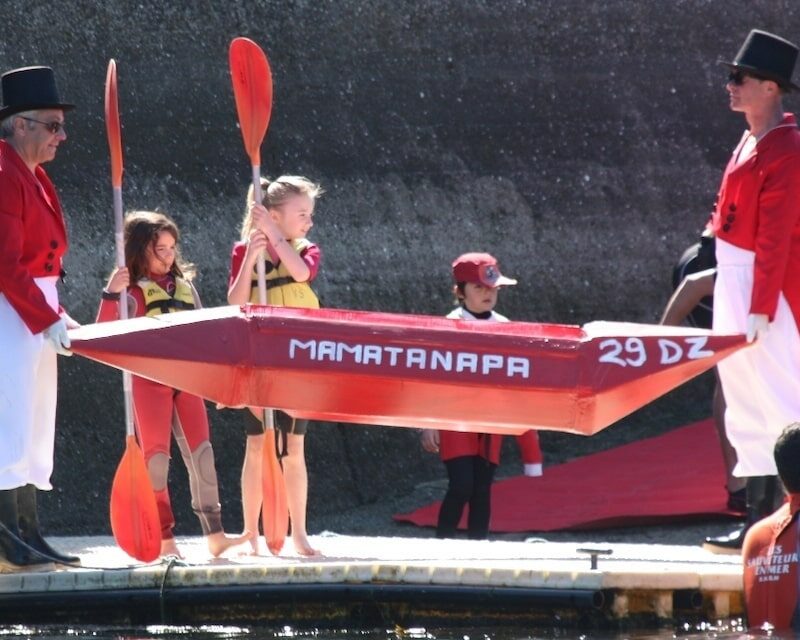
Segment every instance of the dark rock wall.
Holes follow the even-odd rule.
[[[0,53],[3,69],[30,64],[54,65],[63,95],[79,105],[68,121],[69,140],[48,169],[59,188],[69,220],[72,244],[62,301],[80,321],[90,322],[113,259],[110,186],[103,114],[103,86],[108,58],[118,61],[126,172],[123,197],[127,208],[160,208],[175,217],[184,233],[184,253],[200,267],[198,285],[207,305],[223,304],[230,246],[236,237],[250,171],[237,128],[226,51],[231,38],[243,34],[260,42],[271,60],[275,87],[274,112],[262,153],[265,174],[302,173],[320,181],[326,189],[311,237],[323,246],[325,260],[317,285],[325,306],[443,314],[451,308],[449,261],[465,250],[491,250],[521,285],[503,292],[499,309],[514,319],[576,323],[599,319],[655,321],[670,292],[669,273],[676,256],[696,237],[711,206],[723,164],[744,126],[740,116],[728,112],[719,57],[732,58],[750,27],[764,28],[800,41],[800,4],[778,0],[437,1],[327,0],[165,2],[161,0],[29,2],[3,0]],[[55,491],[46,498],[48,525],[62,532],[106,532],[108,488],[124,442],[118,372],[75,358],[62,362]],[[435,459],[421,455],[412,431],[321,424],[309,439],[311,530],[324,527],[325,514],[393,494],[443,473]],[[545,433],[543,440],[550,461],[659,430],[707,412],[708,382],[678,393],[591,440]],[[210,408],[226,518],[231,529],[239,526],[238,478],[243,442],[238,416]],[[189,511],[184,470],[176,468],[172,482],[180,532],[199,530]]]

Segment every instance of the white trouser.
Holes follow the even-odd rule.
[[[0,294],[0,490],[16,488],[30,483],[43,490],[51,489],[50,479],[53,468],[53,458],[57,388],[57,354],[41,333],[33,335],[2,293]],[[54,310],[58,310],[57,277],[35,279],[36,284],[43,292],[49,304]]]
[[[777,474],[773,453],[774,443],[786,425],[800,420],[800,335],[792,312],[783,294],[780,294],[776,315],[765,337],[758,339],[755,343],[720,361],[718,369],[726,402],[725,425],[727,435],[737,453],[738,463],[734,470],[734,475],[746,477]],[[754,271],[754,253],[734,246],[719,239],[716,240],[717,276],[714,293],[713,329],[725,333],[745,333],[752,295]]]

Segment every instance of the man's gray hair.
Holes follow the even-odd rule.
[[[5,139],[10,138],[13,134],[14,119],[18,117],[35,117],[35,111],[23,111],[4,118],[0,123],[0,138]]]

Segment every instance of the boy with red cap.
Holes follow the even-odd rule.
[[[491,486],[499,460],[502,439],[500,435],[451,431],[423,430],[422,445],[425,450],[440,454],[448,473],[448,489],[440,508],[437,526],[437,538],[454,537],[465,506],[469,504],[468,521],[468,536],[472,539],[486,539],[489,530]],[[500,287],[514,285],[518,282],[501,274],[496,258],[487,253],[467,253],[458,257],[452,264],[453,277],[455,281],[454,292],[460,305],[446,317],[454,320],[508,322],[507,318],[494,311]],[[542,458],[537,431],[529,430],[517,438],[523,456],[525,476],[542,476]]]

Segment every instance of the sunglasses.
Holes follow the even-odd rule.
[[[757,75],[752,73],[743,71],[739,69],[731,72],[728,76],[727,82],[733,84],[737,86],[742,86],[746,78],[750,77],[760,81],[766,80],[766,78]]]
[[[31,122],[37,123],[43,125],[50,133],[55,135],[64,130],[64,123],[57,121],[46,122],[27,117],[19,116],[24,120]]]

